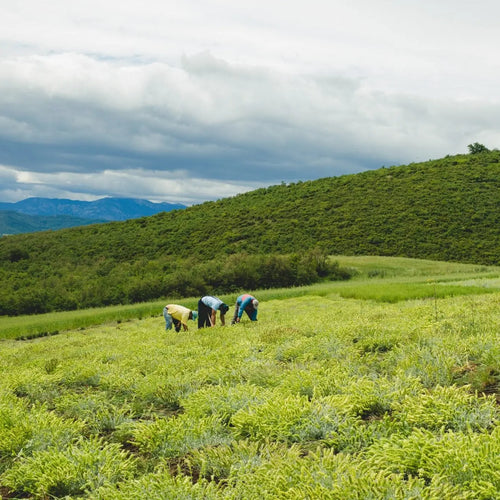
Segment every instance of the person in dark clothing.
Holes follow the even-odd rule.
[[[216,326],[216,318],[217,310],[220,310],[220,317],[221,325],[225,326],[225,315],[229,308],[223,301],[216,297],[212,296],[203,296],[198,303],[198,328],[211,327]]]

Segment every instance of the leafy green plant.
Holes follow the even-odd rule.
[[[255,386],[244,384],[234,386],[212,386],[204,387],[197,391],[190,394],[185,398],[181,400],[181,404],[184,410],[187,414],[201,418],[208,416],[216,416],[222,423],[229,423],[232,417],[236,412],[253,404],[265,401],[267,396],[267,392]]]
[[[193,483],[192,478],[181,475],[172,475],[167,467],[156,472],[145,474],[139,478],[119,483],[119,485],[107,485],[100,488],[97,493],[91,494],[88,497],[93,500],[137,500],[138,498],[152,500],[161,500],[178,498],[188,500],[216,500],[221,498],[223,494],[215,484],[202,479]]]
[[[137,424],[133,430],[133,443],[141,452],[150,454],[155,457],[172,458],[181,456],[192,450],[206,446],[215,446],[228,443],[230,439],[229,432],[216,417],[212,416],[199,419],[195,419],[189,415],[181,415],[175,418],[163,419],[157,419],[151,422]]]
[[[119,446],[114,444],[107,444],[98,439],[90,438],[89,440],[81,439],[63,450],[49,449],[34,452],[31,456],[17,460],[13,466],[1,476],[2,483],[12,491],[21,494],[29,494],[41,498],[49,496],[62,497],[69,495],[80,495],[108,484],[112,484],[132,476],[135,470],[134,460],[121,450]]]
[[[57,399],[54,403],[56,411],[67,418],[78,420],[84,423],[89,433],[96,434],[108,433],[115,430],[124,423],[130,421],[134,414],[130,406],[122,402],[119,407],[111,401],[105,393],[92,391],[86,391],[82,393],[69,393]]]
[[[288,443],[314,441],[324,439],[337,429],[341,421],[335,409],[327,404],[321,404],[309,401],[305,396],[280,396],[277,391],[273,391],[269,395],[267,400],[262,403],[251,405],[245,409],[241,409],[230,419],[236,435],[241,438],[250,438],[260,441],[269,439]]]
[[[428,389],[417,395],[408,396],[401,400],[394,402],[392,416],[402,422],[409,427],[419,427],[436,430],[444,429],[457,431],[474,430],[483,430],[488,429],[495,425],[498,415],[495,399],[491,396],[479,398],[475,395],[470,393],[467,386],[461,387],[445,387],[437,386],[431,390]]]
[[[224,483],[231,477],[233,477],[242,471],[249,472],[254,468],[266,462],[271,454],[280,452],[286,453],[287,449],[283,444],[270,442],[262,443],[245,440],[233,441],[231,444],[214,447],[205,447],[194,450],[184,458],[183,464],[189,471],[190,475],[204,478],[216,483]]]
[[[416,429],[409,437],[401,437],[396,435],[386,440],[381,440],[373,445],[366,453],[368,464],[381,470],[405,474],[421,478],[427,481],[435,480],[437,470],[440,471],[441,479],[470,493],[472,498],[494,498],[500,488],[500,466],[498,458],[500,452],[499,427],[496,427],[491,434],[487,433],[459,432],[448,432],[437,436],[426,430]]]
[[[51,449],[62,449],[77,438],[82,431],[82,426],[75,422],[62,419],[42,405],[30,407],[13,397],[4,396],[0,402],[0,471],[11,464],[18,456],[30,456],[35,453]]]

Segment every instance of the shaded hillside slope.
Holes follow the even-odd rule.
[[[94,287],[103,286],[98,277],[109,278],[119,272],[122,279],[128,271],[139,281],[146,281],[147,274],[168,275],[176,267],[171,263],[190,258],[188,268],[197,262],[215,259],[232,254],[282,253],[297,252],[318,247],[330,254],[401,256],[439,260],[487,264],[500,264],[500,151],[473,155],[462,155],[405,166],[385,168],[352,175],[269,187],[233,197],[139,219],[62,230],[55,232],[13,236],[0,239],[0,271],[5,279],[13,280],[18,273],[28,273],[35,279],[43,275],[46,282],[70,272],[78,276],[95,275]]]
[[[13,211],[0,210],[0,236],[51,230],[58,230],[64,228],[80,226],[93,224],[101,222],[107,222],[104,220],[95,220],[65,215],[57,216],[43,216],[29,215]]]

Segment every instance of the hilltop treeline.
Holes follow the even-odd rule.
[[[32,312],[51,306],[48,310],[148,300],[170,294],[189,295],[225,287],[282,286],[301,284],[303,279],[319,279],[322,271],[309,275],[299,270],[298,262],[315,262],[314,252],[322,256],[337,254],[397,256],[486,264],[500,264],[500,151],[491,151],[478,154],[460,155],[405,166],[385,168],[346,176],[272,186],[229,198],[140,219],[47,232],[11,236],[0,239],[1,314],[15,314],[30,311],[29,304],[40,304]],[[225,279],[232,276],[231,263],[235,269],[257,269],[261,277],[241,283]],[[275,273],[284,280],[278,283],[265,263],[274,258],[294,271]],[[338,269],[332,269],[331,274],[338,275]]]

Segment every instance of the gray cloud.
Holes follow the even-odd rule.
[[[489,14],[465,2],[409,3],[384,0],[381,5],[359,0],[343,5],[312,0],[310,13],[292,2],[285,11],[260,0],[249,9],[237,0],[230,8],[224,2],[172,4],[150,0],[140,10],[135,1],[122,1],[118,10],[112,1],[99,6],[93,0],[69,10],[56,0],[48,17],[37,2],[22,0],[0,10],[7,27],[0,37],[3,49],[0,57],[0,199],[11,201],[34,195],[87,199],[106,195],[127,196],[190,203],[225,196],[269,184],[357,172],[386,165],[408,163],[465,151],[468,143],[479,141],[493,148],[500,143],[499,101],[497,92],[500,68],[491,57],[499,36],[492,20],[500,8],[488,0]],[[12,28],[19,19],[25,20],[20,29]]]

